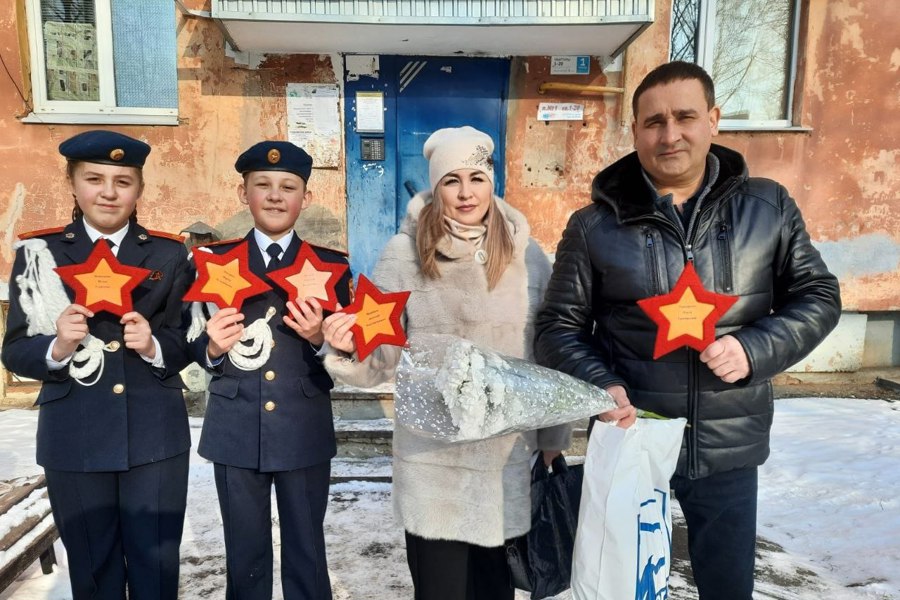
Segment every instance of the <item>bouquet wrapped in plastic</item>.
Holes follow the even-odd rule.
[[[409,346],[403,350],[396,373],[395,400],[395,414],[398,422],[416,433],[449,442],[473,441],[515,432],[527,431],[571,422],[616,408],[614,400],[605,390],[563,373],[483,348],[457,336],[438,334],[419,334],[410,339]]]

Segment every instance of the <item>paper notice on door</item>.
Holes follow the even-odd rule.
[[[358,91],[356,94],[356,131],[359,133],[384,133],[384,96],[383,92],[377,91]]]
[[[313,157],[313,167],[339,167],[342,147],[339,86],[333,84],[311,84],[289,83],[286,90],[287,96],[288,140],[304,149]]]

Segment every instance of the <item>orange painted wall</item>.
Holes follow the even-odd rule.
[[[786,185],[800,205],[812,237],[841,282],[845,310],[877,311],[900,310],[900,118],[900,53],[893,24],[900,23],[900,3],[869,0],[813,1],[802,3],[806,35],[801,39],[798,110],[804,131],[776,132],[723,132],[715,141],[744,153],[752,175],[772,178]],[[544,250],[552,253],[570,212],[590,202],[590,181],[596,172],[632,150],[630,97],[643,75],[668,58],[669,2],[657,2],[657,21],[628,49],[622,71],[602,73],[600,63],[594,59],[590,77],[550,77],[548,57],[515,58],[511,83],[507,160],[507,199],[526,213]],[[547,81],[626,87],[625,97],[618,95],[581,97],[566,93],[538,95],[538,85]],[[540,101],[584,103],[584,122],[536,122],[537,106]],[[537,154],[546,157],[542,164],[534,165]]]
[[[217,226],[242,210],[235,189],[240,180],[232,165],[242,150],[261,139],[283,138],[287,135],[285,87],[288,82],[337,83],[331,56],[303,55],[270,57],[251,69],[226,57],[222,35],[212,21],[178,15],[179,126],[110,126],[116,130],[144,140],[153,147],[144,170],[146,189],[138,208],[140,221],[147,227],[177,232],[198,219]],[[12,243],[19,232],[63,224],[69,221],[73,202],[64,177],[65,160],[56,152],[59,143],[73,134],[99,126],[47,125],[23,124],[16,119],[31,112],[16,87],[29,99],[28,75],[23,74],[17,32],[20,26],[14,7],[4,2],[0,8],[0,51],[12,77],[0,71],[0,199],[0,231],[5,232],[0,240],[0,279],[7,280],[13,256]],[[345,222],[345,189],[342,169],[315,169],[309,183],[316,202]]]
[[[726,132],[717,140],[746,154],[752,174],[771,177],[787,185],[801,205],[814,240],[841,279],[846,309],[876,311],[900,309],[900,168],[898,104],[900,97],[900,56],[894,24],[900,21],[900,3],[880,0],[805,0],[798,106],[801,124],[810,130],[772,133]],[[324,55],[271,56],[252,68],[226,57],[223,38],[213,21],[178,15],[179,127],[115,127],[154,146],[145,171],[147,186],[140,215],[147,227],[177,231],[198,219],[217,226],[241,211],[234,189],[239,179],[231,166],[238,152],[259,139],[286,136],[285,85],[289,82],[340,83],[341,57]],[[548,57],[513,58],[510,87],[507,150],[507,199],[526,213],[543,248],[551,253],[571,211],[589,202],[590,181],[597,171],[631,150],[630,94],[642,77],[668,56],[669,0],[657,0],[656,20],[627,51],[621,70],[603,72],[599,59],[594,59],[590,77],[550,77]],[[88,127],[22,124],[17,118],[30,112],[17,87],[28,97],[28,74],[23,70],[17,1],[0,5],[0,53],[10,75],[0,69],[0,280],[7,281],[15,233],[67,222],[72,205],[63,175],[64,162],[55,149],[60,141]],[[343,168],[315,170],[311,184],[320,207],[346,231],[346,198]],[[580,97],[565,94],[541,95],[536,91],[542,81],[564,81],[626,87],[626,96]],[[585,121],[543,123],[535,120],[540,101],[579,102],[585,105]],[[185,2],[189,8],[209,10],[208,1]]]

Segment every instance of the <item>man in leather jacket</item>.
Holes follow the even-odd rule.
[[[692,569],[701,599],[748,600],[752,599],[756,528],[757,468],[767,459],[774,403],[770,378],[810,353],[835,326],[841,311],[838,283],[814,248],[797,205],[782,186],[771,180],[749,177],[742,155],[712,143],[720,117],[710,76],[697,65],[674,61],[651,71],[635,91],[633,130],[636,150],[600,172],[593,181],[592,204],[573,213],[558,246],[554,270],[536,325],[535,354],[539,363],[574,375],[608,390],[621,406],[633,405],[669,417],[685,417],[688,423],[672,487],[687,520]],[[716,338],[702,353],[685,347],[653,360],[657,327],[635,302],[669,292],[689,261],[693,264],[705,289],[739,298],[717,323]]]

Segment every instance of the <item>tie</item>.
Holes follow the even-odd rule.
[[[116,242],[111,239],[105,237],[101,237],[100,239],[105,240],[109,246],[112,253],[117,256],[118,248]]]
[[[278,269],[280,265],[280,261],[279,256],[282,252],[280,245],[276,243],[271,243],[266,249],[267,254],[271,257],[266,269],[267,272],[272,271]]]

